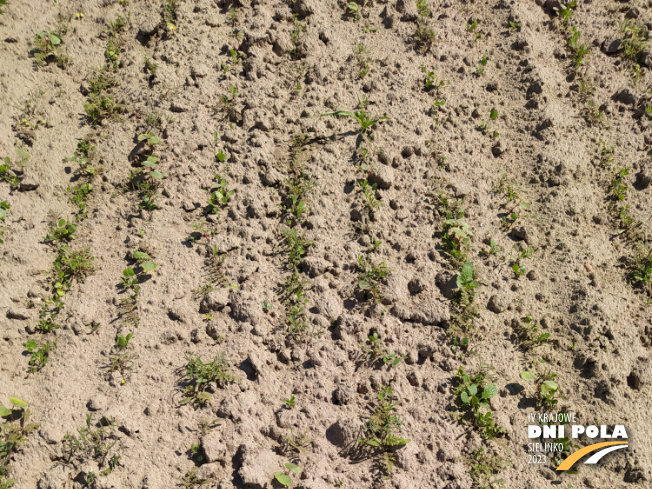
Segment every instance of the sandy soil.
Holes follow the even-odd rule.
[[[283,1],[7,0],[0,15],[0,156],[11,159],[0,181],[0,201],[7,204],[0,247],[0,402],[9,407],[9,396],[29,402],[30,420],[22,420],[23,408],[4,418],[2,442],[16,429],[25,439],[0,462],[16,488],[243,488],[279,488],[284,479],[301,488],[544,488],[559,480],[564,488],[652,486],[650,411],[652,332],[650,230],[652,187],[649,65],[646,25],[652,17],[650,1],[578,0],[566,25],[556,0],[441,1],[361,0],[356,13],[342,1]],[[528,463],[528,413],[574,411],[581,424],[626,425],[630,444],[593,466],[578,464],[574,474],[555,472],[554,453],[542,464]],[[461,396],[459,369],[497,390],[479,414],[491,413],[494,432],[474,421]],[[206,363],[218,358],[220,382],[192,384],[186,370],[199,356]],[[546,405],[523,372],[556,382],[558,405]],[[322,113],[362,110],[377,123],[362,133],[354,117]],[[401,440],[393,444],[371,418]],[[55,345],[39,365],[38,348]],[[381,447],[359,443],[376,435]],[[570,451],[596,441],[583,438]],[[133,333],[126,347],[116,340]],[[33,340],[37,356],[26,350]],[[285,464],[301,467],[296,475]]]

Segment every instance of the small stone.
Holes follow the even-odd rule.
[[[36,180],[34,176],[30,175],[27,175],[20,183],[19,190],[24,192],[25,191],[31,191],[35,190],[39,187],[39,183]]]
[[[626,12],[625,17],[625,18],[630,19],[634,19],[639,17],[640,13],[639,9],[636,7],[632,7]]]
[[[647,189],[652,183],[652,167],[648,167],[639,172],[636,177],[637,177],[636,182],[638,186],[642,189]]]
[[[488,309],[498,314],[503,312],[507,309],[509,305],[509,301],[507,297],[503,295],[494,294],[490,299],[488,305]]]
[[[211,321],[207,324],[206,329],[206,334],[210,337],[216,341],[218,341],[221,337],[217,321]]]
[[[503,143],[503,142],[499,140],[492,148],[492,153],[494,157],[497,157],[501,155],[507,151],[508,149],[507,143]]]
[[[21,320],[26,320],[30,319],[30,316],[25,312],[12,308],[11,308],[6,312],[6,316],[8,319]]]
[[[205,314],[209,313],[212,311],[219,311],[223,309],[227,305],[230,303],[229,292],[226,288],[221,288],[212,291],[206,294],[202,300],[200,304],[200,313]]]
[[[192,66],[191,71],[191,75],[195,78],[203,78],[207,76],[210,72],[209,68],[204,64],[200,63],[201,64],[194,65]]]
[[[368,177],[368,181],[372,184],[376,184],[378,188],[383,189],[387,189],[391,188],[394,178],[394,173],[393,169],[387,166],[383,166],[374,170]]]
[[[614,55],[623,49],[620,39],[606,39],[603,43],[603,49],[606,54]]]
[[[190,106],[184,103],[179,101],[171,102],[170,109],[172,112],[181,113],[186,112],[190,110]]]
[[[274,480],[274,473],[278,471],[283,465],[282,460],[272,451],[268,449],[263,450],[257,453],[246,444],[243,451],[243,458],[242,465],[238,471],[243,487],[262,488],[270,487],[270,481]]]
[[[224,459],[227,450],[225,445],[222,440],[222,434],[216,430],[212,430],[201,438],[201,444],[208,463],[218,462]]]

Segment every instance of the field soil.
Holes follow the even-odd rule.
[[[352,7],[343,1],[84,0],[7,0],[0,10],[0,142],[0,206],[4,205],[0,251],[0,402],[9,408],[11,396],[30,404],[2,418],[2,444],[16,429],[24,439],[0,458],[0,480],[19,488],[278,488],[289,482],[296,488],[548,488],[652,487],[652,363],[650,219],[652,214],[651,54],[647,53],[647,27],[652,21],[651,1],[580,0],[567,10],[556,1],[362,0]],[[529,452],[527,435],[528,414],[575,412],[578,425],[625,425],[629,444],[593,465],[575,464],[573,473],[555,471],[560,460],[581,446],[609,439],[573,439],[562,454]],[[471,408],[463,404],[472,383],[487,393],[486,406]],[[209,378],[192,370],[214,361]],[[558,386],[547,400],[545,384]]]

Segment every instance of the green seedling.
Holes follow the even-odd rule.
[[[366,179],[359,182],[359,184],[363,191],[365,198],[365,206],[368,212],[370,220],[375,220],[375,210],[380,207],[382,203],[376,197],[377,184],[369,184]]]
[[[179,484],[186,489],[191,489],[205,485],[210,483],[210,480],[200,479],[197,474],[197,467],[195,466],[188,470],[181,480]]]
[[[324,113],[319,116],[329,116],[333,115],[338,116],[346,116],[351,117],[357,121],[360,127],[358,132],[362,135],[366,135],[368,131],[380,121],[387,119],[386,115],[375,118],[364,109],[362,106],[360,109],[354,112],[348,111],[339,111]],[[360,105],[366,105],[365,103]]]
[[[501,470],[511,465],[510,461],[496,454],[489,453],[484,445],[481,448],[474,450],[471,454],[469,461],[471,467],[469,473],[475,484],[474,487],[485,489],[496,489],[504,487],[505,481],[496,477]]]
[[[479,67],[474,68],[473,72],[476,76],[480,76],[484,74],[486,65],[487,65],[488,59],[488,54],[485,54],[481,59]]]
[[[632,20],[628,20],[620,24],[620,30],[623,35],[621,42],[623,56],[633,62],[637,62],[641,55],[643,53],[648,50],[648,45],[647,41],[648,37],[648,32],[647,28],[643,23]]]
[[[368,336],[369,344],[367,345],[360,345],[363,356],[364,354],[366,364],[372,366],[381,360],[384,365],[388,365],[390,368],[397,365],[407,357],[406,355],[400,355],[391,350],[391,352],[387,350],[377,332],[373,332]]]
[[[59,219],[56,226],[51,228],[47,235],[43,238],[46,243],[51,243],[55,241],[64,242],[68,242],[74,240],[74,233],[76,230],[76,226],[65,219]]]
[[[157,269],[157,264],[152,261],[151,257],[147,253],[137,250],[133,252],[133,258],[139,263],[141,267],[144,272],[152,272]]]
[[[292,59],[296,60],[300,58],[301,34],[306,30],[306,26],[300,24],[298,18],[298,14],[293,14],[293,28],[290,32],[290,37],[293,48],[290,53]]]
[[[280,483],[285,487],[292,487],[292,479],[288,473],[280,472],[276,472],[274,475],[276,481]],[[297,475],[301,473],[301,468],[291,463],[286,463],[285,466],[289,473],[295,474]]]
[[[473,293],[474,289],[481,285],[475,280],[474,276],[475,274],[472,262],[466,262],[462,268],[456,279],[456,284],[459,289],[467,293]]]
[[[589,48],[584,44],[579,42],[581,34],[575,25],[572,28],[572,33],[568,40],[568,44],[573,54],[573,61],[576,68],[577,68],[583,65],[585,56],[590,52]]]
[[[123,275],[120,280],[122,280],[121,285],[126,288],[134,288],[138,283],[138,279],[135,272],[132,268],[129,267],[123,270]]]
[[[553,10],[560,20],[561,24],[565,27],[568,27],[573,14],[573,9],[576,8],[576,2],[577,1],[573,0],[563,5],[558,8],[553,6]]]
[[[189,384],[184,391],[185,398],[180,401],[180,404],[185,404],[192,401],[198,406],[204,406],[210,403],[211,397],[205,390],[209,384],[214,382],[217,386],[222,387],[228,383],[234,382],[239,379],[229,372],[224,357],[218,354],[211,362],[207,363],[203,362],[200,357],[194,357],[186,356],[187,363],[186,368],[186,376],[189,380]]]
[[[227,184],[225,179],[218,176],[216,176],[217,183],[213,185],[211,189],[210,198],[209,202],[211,206],[211,214],[217,214],[218,208],[224,207],[228,204],[230,197],[234,195],[234,190],[227,190]]]
[[[7,478],[10,471],[9,465],[19,451],[21,446],[27,439],[28,435],[39,428],[39,425],[28,422],[30,416],[30,412],[28,408],[28,403],[18,398],[10,397],[8,402],[12,405],[9,408],[0,403],[0,417],[2,421],[0,424],[0,489],[7,489],[14,486],[16,481],[12,478]]]
[[[268,312],[272,311],[273,307],[273,304],[270,302],[266,300],[262,303],[262,308],[264,312]]]
[[[1,224],[5,221],[7,214],[7,210],[11,209],[10,208],[10,204],[5,200],[4,201],[0,201],[0,224]],[[4,227],[0,227],[0,244],[4,244],[4,233],[5,229]]]
[[[605,169],[612,166],[614,159],[614,146],[607,147],[605,141],[600,140],[601,147],[600,154],[600,166]]]
[[[119,349],[123,350],[127,348],[130,340],[131,340],[133,336],[133,332],[130,332],[125,336],[121,334],[118,335],[116,339],[116,347]]]
[[[467,337],[463,337],[461,338],[456,336],[452,336],[451,342],[452,340],[451,351],[455,352],[461,349],[461,350],[465,351],[468,347],[469,343],[469,338]]]
[[[526,267],[521,264],[521,260],[529,258],[534,254],[535,250],[533,249],[522,249],[518,246],[514,244],[514,249],[517,254],[515,258],[512,261],[511,267],[517,279],[526,273]]]
[[[636,285],[644,287],[649,287],[652,282],[652,248],[646,253],[639,251],[637,251],[632,273],[632,279]]]
[[[147,145],[148,145],[153,148],[155,144],[156,146],[160,141],[159,137],[154,135],[152,132],[141,134],[137,138],[139,142],[141,142],[145,141]]]
[[[361,8],[359,4],[355,2],[352,1],[347,3],[346,8],[347,15],[351,17],[356,21],[360,19],[361,17]]]
[[[80,215],[85,215],[86,206],[86,202],[89,196],[93,189],[93,185],[90,183],[77,183],[73,188],[68,187],[67,190],[71,195],[70,198],[71,202],[77,204],[79,209]]]
[[[479,21],[479,19],[474,19],[471,23],[466,25],[466,31],[474,34],[474,43],[480,40],[481,39],[481,35],[480,33],[476,31]]]
[[[429,8],[429,4],[424,0],[417,0],[417,12],[419,16],[425,19],[431,18],[432,14]]]
[[[529,315],[526,315],[523,319],[523,321],[518,323],[518,342],[526,349],[528,349],[542,345],[549,341],[551,336],[550,333],[541,333],[541,328],[538,322]]]
[[[416,51],[420,54],[424,54],[430,51],[431,48],[436,39],[436,34],[433,28],[428,23],[430,16],[419,15],[417,22],[417,27],[414,36],[415,51]],[[429,8],[426,12],[430,13]],[[421,11],[425,13],[425,9]]]
[[[382,302],[381,287],[385,284],[390,272],[385,263],[375,264],[366,256],[360,255],[357,258],[357,267],[359,274],[358,288],[366,293],[369,293],[374,301],[378,303]]]
[[[11,159],[8,157],[4,157],[4,164],[0,164],[0,180],[3,180],[9,183],[12,188],[18,188],[20,184],[21,180],[11,169]]]
[[[485,366],[481,369],[479,373],[474,375],[467,375],[461,366],[455,378],[458,384],[455,390],[458,405],[464,413],[462,418],[472,423],[479,430],[481,438],[494,438],[506,431],[502,428],[496,425],[492,415],[491,408],[488,401],[497,395],[497,389],[494,384],[487,383],[487,380],[495,381],[495,377],[489,374],[489,368]]]
[[[510,20],[508,23],[510,29],[514,30],[515,31],[520,32],[522,25],[523,24],[519,21],[514,20]]]
[[[409,439],[398,436],[401,431],[402,422],[394,413],[395,407],[393,403],[394,397],[394,389],[390,386],[384,386],[377,395],[377,404],[371,416],[364,426],[363,437],[357,440],[361,448],[368,451],[377,458],[379,467],[386,475],[390,473],[395,463],[395,452],[409,443]]]
[[[442,224],[442,247],[443,251],[449,258],[454,265],[458,266],[465,262],[466,258],[466,247],[473,235],[467,222],[461,219],[464,215],[463,211],[459,211],[456,218],[448,218]]]
[[[537,400],[542,409],[549,410],[553,409],[558,403],[556,396],[558,392],[558,385],[554,380],[557,376],[555,373],[546,371],[543,375],[537,377],[537,376],[529,371],[525,371],[521,373],[521,379],[528,381],[533,381],[537,391]]]
[[[33,339],[26,342],[26,349],[31,355],[29,362],[29,372],[36,372],[41,370],[45,365],[49,359],[49,355],[50,351],[56,348],[56,343],[45,343],[38,345]]]
[[[501,251],[499,247],[496,242],[492,239],[490,241],[490,247],[489,251],[485,250],[480,251],[480,254],[484,256],[494,256],[498,255]]]
[[[116,427],[113,419],[102,417],[98,423],[94,423],[92,414],[88,414],[86,418],[86,425],[78,430],[78,436],[70,434],[66,434],[63,439],[64,451],[69,461],[75,457],[82,460],[88,457],[95,460],[104,461],[108,459],[113,461],[113,465],[116,466],[119,456],[115,455],[109,458],[109,453],[121,450],[122,446],[116,433]]]
[[[292,408],[295,406],[295,396],[291,396],[290,399],[285,400],[285,406],[291,409]]]
[[[34,40],[34,44],[32,52],[37,65],[41,66],[53,60],[61,67],[64,68],[69,61],[69,59],[64,53],[62,46],[62,37],[60,33],[57,33],[45,31],[37,31]]]

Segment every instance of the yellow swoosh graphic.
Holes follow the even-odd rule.
[[[587,454],[597,450],[604,447],[616,445],[627,445],[629,442],[602,442],[585,447],[575,452],[564,460],[557,468],[556,471],[564,470],[568,470],[581,458]]]

